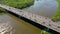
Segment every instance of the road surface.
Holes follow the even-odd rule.
[[[5,5],[0,4],[0,8],[1,7],[7,10],[19,15],[31,20],[37,23],[49,28],[56,31],[60,33],[60,22],[54,22],[49,18],[42,16],[30,13],[19,9],[15,8]]]

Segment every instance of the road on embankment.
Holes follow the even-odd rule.
[[[8,10],[8,11],[18,15],[18,16],[22,16],[35,22],[39,24],[49,28],[50,29],[51,29],[60,33],[60,22],[54,22],[49,18],[42,16],[30,13],[19,9],[15,8],[5,5],[0,4],[0,8],[1,7],[7,10]]]

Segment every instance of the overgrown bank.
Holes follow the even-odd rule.
[[[10,6],[21,9],[28,7],[32,5],[33,5],[34,1],[35,0],[0,0],[0,4],[2,4]],[[0,13],[3,12],[5,11],[1,8],[0,9]]]
[[[54,20],[60,21],[60,0],[57,0],[58,4],[58,8],[54,16],[53,17]]]
[[[22,9],[26,7],[31,6],[34,2],[34,0],[1,0],[0,3],[3,4],[7,5],[18,8]]]

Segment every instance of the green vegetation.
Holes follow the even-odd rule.
[[[7,5],[18,8],[22,9],[30,6],[34,3],[34,0],[0,0],[0,4],[4,4]]]
[[[60,21],[60,0],[57,0],[58,4],[59,4],[58,7],[58,8],[54,16],[53,17],[54,20]]]
[[[0,0],[0,4],[2,4],[10,6],[21,9],[28,7],[32,5],[33,5],[34,1],[35,0]],[[0,8],[0,13],[4,12],[6,11],[2,8]]]
[[[40,34],[50,34],[50,33],[43,30],[42,30]]]
[[[0,9],[0,13],[5,13],[5,9],[1,8]]]

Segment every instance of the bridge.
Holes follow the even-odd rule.
[[[0,4],[0,7],[5,9],[9,11],[8,12],[13,14],[17,16],[26,21],[32,22],[30,23],[38,27],[39,29],[41,27],[41,29],[45,27],[46,28],[48,29],[46,30],[52,30],[52,31],[60,33],[60,22],[53,22],[50,18],[38,15],[24,11],[16,8],[12,7],[6,5]],[[42,27],[40,26],[42,25]]]

